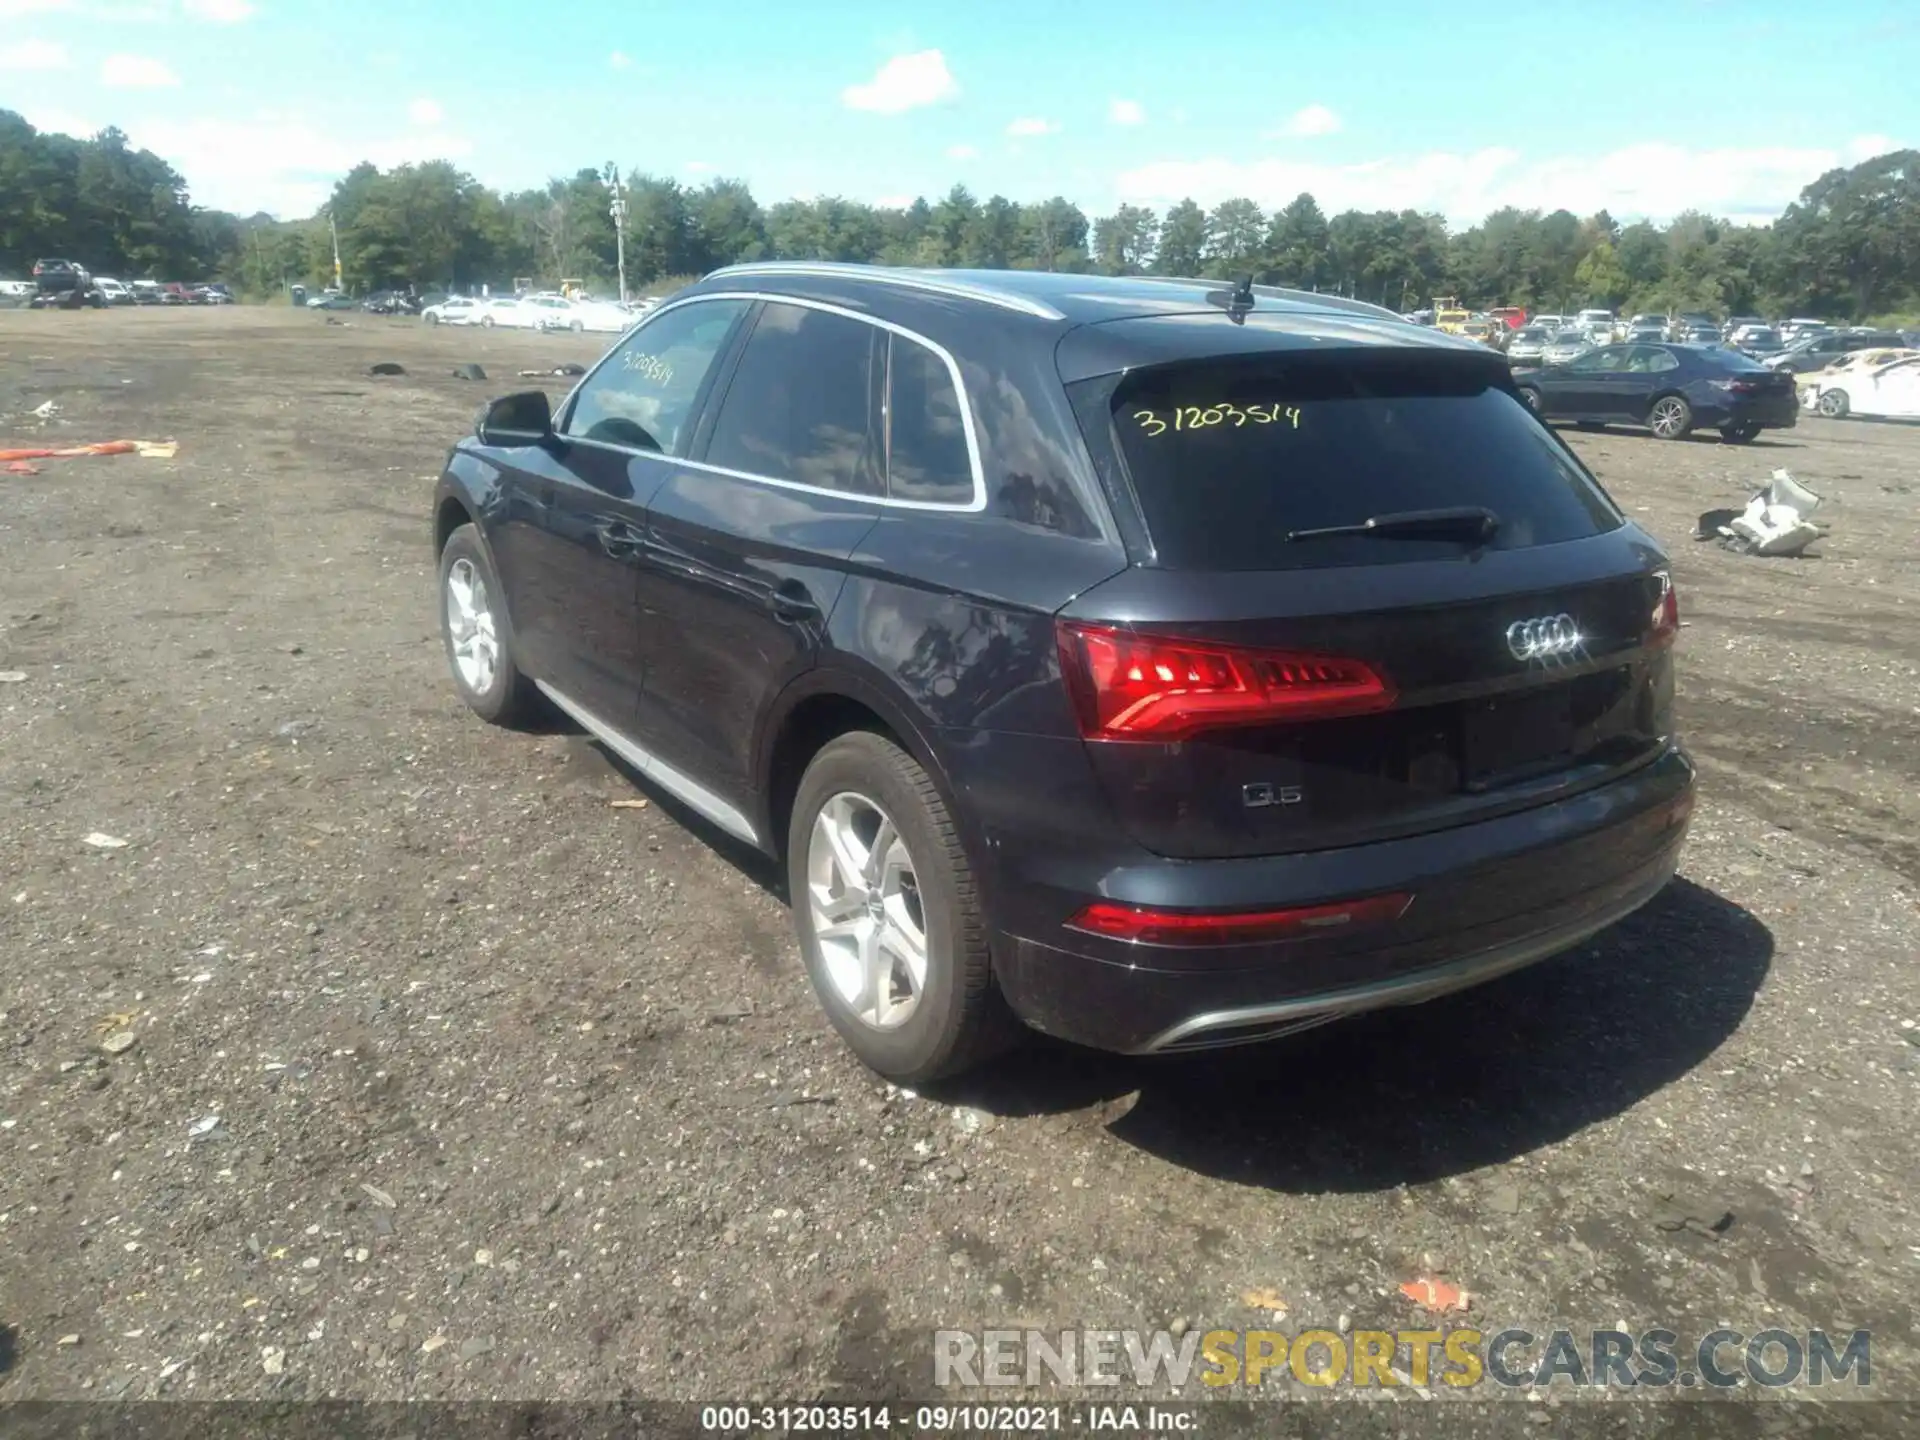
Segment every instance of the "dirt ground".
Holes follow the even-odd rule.
[[[582,736],[491,730],[456,701],[438,641],[427,501],[446,447],[519,369],[594,358],[596,341],[248,310],[0,314],[0,445],[177,438],[177,458],[58,459],[0,483],[0,1398],[927,1396],[934,1328],[1261,1325],[1248,1290],[1281,1296],[1289,1328],[1418,1326],[1400,1284],[1429,1275],[1469,1288],[1476,1324],[1873,1331],[1875,1389],[1914,1396],[1920,977],[1920,429],[1815,420],[1747,448],[1618,432],[1570,437],[1620,501],[1673,551],[1682,600],[1682,717],[1705,785],[1681,880],[1651,907],[1577,952],[1481,990],[1226,1055],[1141,1063],[1038,1045],[937,1099],[892,1090],[850,1062],[811,1000],[772,876],[664,803],[613,809],[637,788]],[[1697,512],[1739,502],[1778,465],[1840,501],[1837,528],[1810,559],[1758,561],[1688,539]],[[452,378],[459,361],[485,365],[485,385]]]

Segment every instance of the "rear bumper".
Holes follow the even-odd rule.
[[[1694,769],[1677,747],[1628,777],[1555,804],[1435,834],[1338,850],[1247,861],[1159,862],[1104,876],[1083,895],[1177,909],[1235,909],[1331,902],[1405,889],[1417,898],[1402,921],[1349,936],[1203,949],[1127,944],[1056,926],[1036,930],[1032,902],[1019,907],[1029,922],[1018,931],[995,927],[996,963],[1001,985],[1014,1009],[1038,1030],[1097,1048],[1132,1053],[1169,1052],[1256,1041],[1372,1009],[1416,1003],[1495,978],[1575,946],[1652,899],[1673,874],[1685,833]],[[1046,909],[1069,915],[1080,899],[1052,890]]]

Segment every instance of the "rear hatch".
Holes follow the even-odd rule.
[[[1653,759],[1667,741],[1676,610],[1662,556],[1514,395],[1498,356],[1377,346],[1283,351],[1150,367],[1073,383],[1076,406],[1141,563],[1082,595],[1059,616],[1061,660],[1093,762],[1122,825],[1146,848],[1174,857],[1252,856],[1333,847],[1446,827],[1559,799]],[[1459,513],[1360,533],[1305,533],[1439,509]]]

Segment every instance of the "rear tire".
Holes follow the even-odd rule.
[[[1817,407],[1819,413],[1828,418],[1844,418],[1850,413],[1850,400],[1845,390],[1829,389],[1821,392]]]
[[[480,327],[490,329],[494,327],[495,323],[493,317],[489,315],[481,318],[479,322]]]
[[[443,644],[456,689],[468,707],[489,723],[518,729],[542,714],[541,694],[514,664],[511,627],[506,612],[504,592],[488,552],[475,526],[469,522],[454,529],[442,551],[438,571]]]
[[[428,314],[424,317],[428,325],[438,325],[440,322],[440,317],[433,314]]]
[[[1757,422],[1742,422],[1720,427],[1720,434],[1726,443],[1742,444],[1750,442],[1758,436],[1762,428]]]
[[[1541,393],[1538,389],[1531,386],[1522,385],[1518,387],[1519,396],[1529,409],[1537,415],[1541,415],[1543,411],[1543,399]]]
[[[1654,401],[1649,411],[1648,425],[1655,437],[1664,440],[1677,440],[1685,438],[1693,428],[1693,414],[1689,403],[1680,395],[1662,395]]]
[[[883,735],[857,730],[825,745],[809,764],[795,795],[785,848],[789,893],[803,958],[814,990],[831,1023],[864,1065],[896,1083],[917,1085],[959,1073],[1007,1049],[1022,1033],[992,978],[986,930],[971,869],[948,809],[929,775],[912,757]]]

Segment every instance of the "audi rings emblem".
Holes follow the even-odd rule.
[[[1581,649],[1584,639],[1575,620],[1568,614],[1562,613],[1552,616],[1531,618],[1513,623],[1506,629],[1506,642],[1510,652],[1517,660],[1526,661],[1564,658]]]

